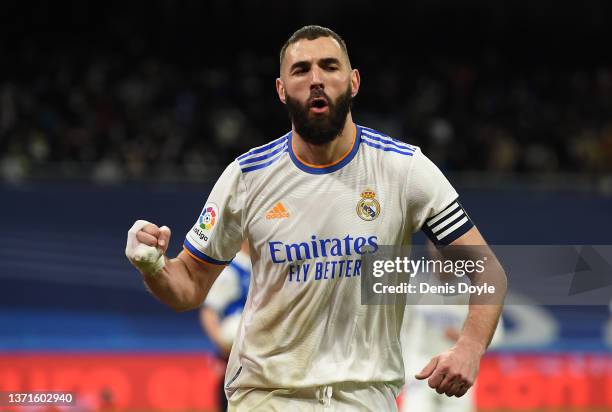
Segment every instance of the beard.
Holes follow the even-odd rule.
[[[308,143],[315,145],[323,145],[332,141],[343,131],[347,116],[351,108],[352,102],[351,88],[349,83],[347,90],[334,101],[327,96],[321,88],[312,89],[306,104],[302,104],[285,93],[286,104],[289,115],[297,133]],[[328,106],[328,113],[321,115],[310,115],[311,100],[316,98],[325,98]]]

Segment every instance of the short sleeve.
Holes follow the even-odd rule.
[[[245,190],[241,172],[236,162],[232,162],[224,171],[214,186],[205,205],[192,228],[187,234],[183,245],[189,254],[198,260],[216,264],[229,264],[240,248],[242,241],[242,218],[245,194]]]
[[[412,223],[413,233],[421,229],[435,245],[447,245],[461,236],[474,226],[471,220],[459,202],[457,192],[437,166],[418,149],[415,152],[407,185],[408,207],[409,218]]]

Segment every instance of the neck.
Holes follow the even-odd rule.
[[[292,127],[292,148],[294,153],[302,162],[319,166],[334,164],[343,158],[352,148],[356,137],[356,127],[352,120],[350,112],[347,116],[343,130],[335,139],[328,143],[321,145],[314,145],[307,142]]]

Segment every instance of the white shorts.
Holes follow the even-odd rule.
[[[397,412],[397,406],[394,392],[389,385],[382,383],[362,383],[346,382],[311,388],[285,389],[237,388],[228,401],[228,408],[229,412],[264,411],[277,411],[281,412],[292,411],[300,412],[305,411],[312,412],[319,411],[352,412],[361,411],[384,412]]]

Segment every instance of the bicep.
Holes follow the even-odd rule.
[[[179,254],[176,259],[180,261],[185,267],[191,279],[197,287],[203,301],[214,282],[226,266],[205,262],[195,258],[184,249]]]
[[[442,254],[445,258],[454,260],[459,259],[464,260],[466,259],[476,261],[483,259],[487,262],[487,267],[490,268],[497,261],[491,249],[476,226],[472,226],[472,227],[448,245],[444,246],[439,249]]]
[[[487,245],[487,243],[479,231],[476,226],[472,226],[471,228],[462,235],[449,244],[455,246],[482,246]]]
[[[479,303],[496,304],[501,304],[505,296],[507,288],[507,278],[504,270],[501,264],[477,228],[474,226],[454,241],[447,247],[440,249],[444,257],[448,259],[466,259],[476,262],[480,262],[484,269],[479,271],[477,270],[467,274],[473,284],[483,284],[485,281],[495,287],[495,292],[491,294],[485,294],[477,299]]]

